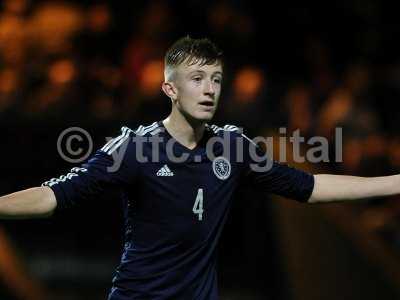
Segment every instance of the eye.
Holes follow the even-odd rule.
[[[197,77],[193,77],[192,80],[196,82],[199,82],[203,79],[199,76],[195,76]]]
[[[221,78],[215,78],[214,81],[215,83],[220,84],[221,84],[222,80]]]

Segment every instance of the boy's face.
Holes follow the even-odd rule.
[[[173,103],[180,112],[187,117],[193,120],[204,122],[210,121],[213,117],[216,111],[221,91],[222,77],[222,65],[218,62],[213,65],[206,65],[200,66],[199,64],[189,65],[183,63],[176,68],[173,83],[176,89],[176,99],[173,99]]]

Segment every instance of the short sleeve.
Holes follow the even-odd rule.
[[[311,174],[306,172],[275,161],[271,160],[263,150],[244,135],[242,135],[244,147],[244,173],[247,180],[254,185],[264,193],[271,193],[302,202],[307,202],[311,195],[314,187],[314,176]]]
[[[109,151],[110,147],[106,148],[107,145],[95,153],[93,157],[79,167],[75,167],[68,173],[57,178],[52,179],[43,183],[42,186],[47,186],[51,188],[55,194],[57,202],[57,210],[71,207],[80,202],[83,201],[96,199],[101,193],[108,189],[122,189],[134,181],[137,173],[137,165],[134,160],[130,159],[128,161],[127,157],[132,157],[129,153],[131,147],[128,147],[130,140],[126,137],[123,142],[118,143],[108,142],[108,146],[115,144],[113,152]],[[118,153],[118,149],[125,149],[124,153]],[[116,152],[120,155],[115,155]]]

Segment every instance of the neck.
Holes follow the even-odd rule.
[[[171,113],[163,122],[165,127],[173,138],[177,140],[177,141],[190,149],[195,148],[202,137],[204,133],[205,127],[205,122],[202,121],[190,120],[179,112],[173,109]]]

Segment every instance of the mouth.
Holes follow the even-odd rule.
[[[199,106],[200,105],[204,107],[208,107],[210,108],[214,107],[214,102],[210,100],[206,100],[206,101],[199,102]]]

